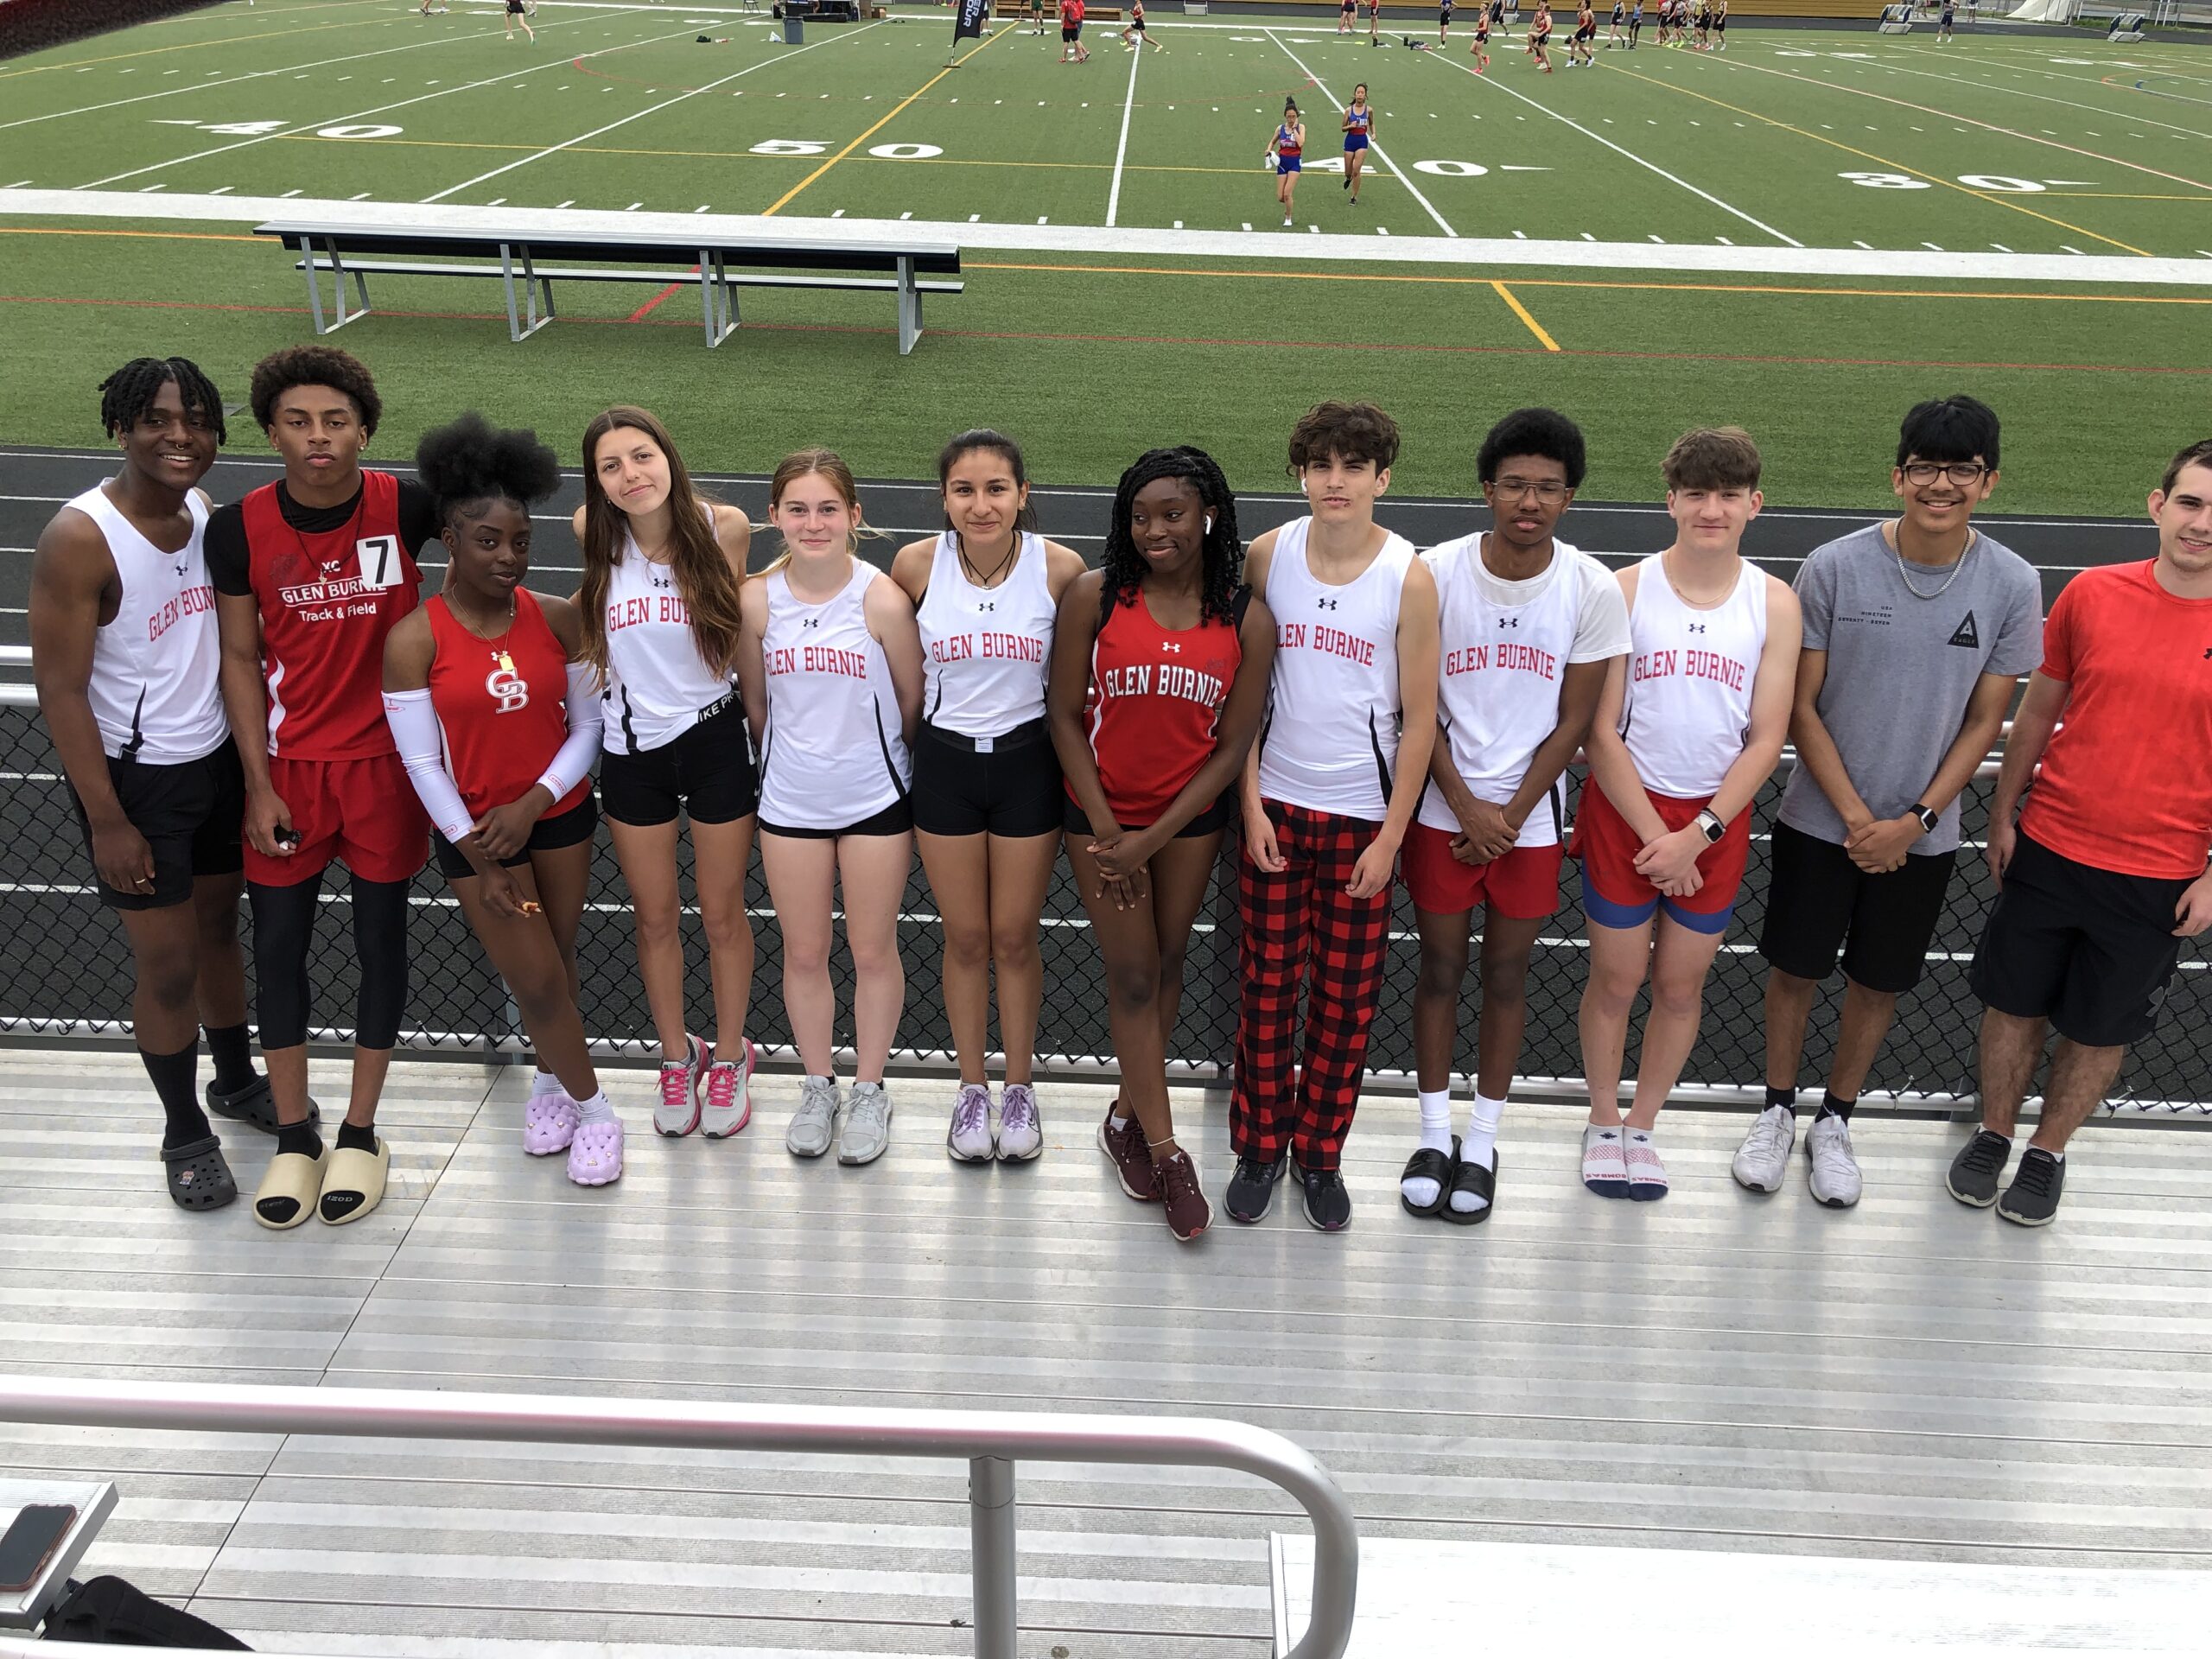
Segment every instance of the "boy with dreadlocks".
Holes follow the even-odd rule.
[[[382,1199],[390,1154],[373,1125],[407,992],[406,908],[409,883],[428,857],[428,824],[385,725],[380,690],[385,640],[394,625],[418,605],[421,577],[413,553],[439,534],[435,504],[423,486],[359,466],[382,410],[368,370],[344,351],[308,345],[277,351],[255,367],[250,389],[253,415],[284,461],[284,476],[212,515],[207,544],[221,632],[223,695],[245,774],[245,862],[255,935],[259,1025],[272,1086],[278,1147],[255,1200],[256,1220],[275,1230],[300,1225],[312,1209],[332,1225],[358,1219]],[[346,863],[359,983],[350,1103],[333,1153],[326,1157],[308,1094],[308,952],[323,872],[334,857]]]
[[[226,437],[220,397],[203,372],[188,359],[137,358],[101,383],[101,422],[124,456],[118,475],[64,505],[39,537],[29,596],[34,672],[40,704],[88,844],[102,903],[119,914],[134,957],[133,1035],[167,1119],[161,1146],[170,1198],[185,1210],[218,1209],[236,1198],[236,1184],[194,1090],[198,1034],[204,1026],[216,1064],[207,1103],[229,1116],[266,1109],[267,1084],[251,1066],[238,918],[243,783],[219,693],[217,627],[203,547],[209,499],[198,487]]]
[[[1243,848],[1239,867],[1243,1001],[1230,1120],[1236,1165],[1224,1199],[1233,1219],[1253,1224],[1268,1213],[1287,1160],[1295,1162],[1306,1221],[1324,1232],[1348,1227],[1352,1207],[1338,1167],[1363,1071],[1368,1033],[1384,968],[1395,856],[1421,800],[1435,732],[1438,635],[1435,582],[1409,542],[1374,521],[1400,443],[1396,423],[1375,404],[1328,402],[1309,410],[1290,435],[1288,470],[1306,494],[1312,512],[1255,539],[1246,575],[1278,620],[1268,720],[1243,778]],[[1297,1054],[1294,1027],[1302,993],[1308,1010],[1302,1055]]]
[[[1097,1139],[1129,1198],[1163,1203],[1171,1231],[1185,1243],[1203,1233],[1211,1217],[1193,1160],[1178,1143],[1166,1091],[1166,1051],[1178,1016],[1187,942],[1236,803],[1231,790],[1260,724],[1274,648],[1273,617],[1240,579],[1243,552],[1233,497],[1217,463],[1201,449],[1179,448],[1148,451],[1121,476],[1100,568],[1072,581],[1058,605],[1046,709],[1069,798],[1065,824],[1069,858],[1107,969],[1109,1020],[1122,1084]]]

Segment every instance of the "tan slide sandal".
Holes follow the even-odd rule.
[[[334,1147],[328,1154],[321,1185],[319,1212],[321,1219],[327,1224],[344,1224],[366,1215],[378,1206],[385,1193],[390,1160],[389,1144],[379,1135],[373,1153],[344,1147]]]
[[[281,1230],[296,1227],[308,1218],[324,1184],[326,1157],[281,1153],[272,1157],[256,1193],[253,1208],[256,1220],[264,1227]]]

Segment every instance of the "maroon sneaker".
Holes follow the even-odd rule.
[[[1121,1103],[1117,1096],[1098,1130],[1098,1144],[1114,1166],[1122,1190],[1133,1199],[1141,1202],[1154,1202],[1159,1197],[1155,1171],[1141,1127],[1132,1115],[1123,1128],[1116,1129],[1112,1120]]]
[[[1210,1223],[1212,1213],[1200,1185],[1198,1175],[1188,1154],[1179,1148],[1155,1164],[1159,1192],[1166,1208],[1168,1226],[1180,1242],[1190,1242],[1203,1233]]]

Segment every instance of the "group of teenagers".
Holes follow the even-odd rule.
[[[620,1178],[625,1141],[587,1043],[575,950],[600,817],[629,891],[641,980],[661,1052],[653,1125],[664,1136],[734,1136],[751,1117],[753,933],[744,896],[756,844],[781,938],[784,1000],[803,1073],[789,1152],[866,1165],[889,1142],[886,1067],[905,1004],[899,915],[916,843],[942,923],[942,993],[958,1063],[945,1143],[960,1162],[1033,1160],[1046,1143],[1035,1083],[1041,910],[1066,855],[1097,947],[1120,1090],[1096,1132],[1117,1183],[1186,1241],[1207,1230],[1213,1207],[1172,1111],[1166,1073],[1189,937],[1234,829],[1242,996],[1223,1208],[1242,1224],[1263,1218],[1287,1175],[1313,1226],[1341,1231],[1352,1214],[1340,1166],[1386,974],[1394,884],[1408,887],[1421,945],[1412,996],[1420,1124],[1399,1195],[1414,1215],[1478,1225],[1499,1203],[1498,1134],[1522,1042],[1530,955],[1560,910],[1562,861],[1580,860],[1589,968],[1578,1017],[1590,1103],[1580,1173],[1595,1194],[1649,1201],[1669,1190],[1656,1128],[1699,1031],[1703,988],[1747,869],[1753,802],[1793,738],[1797,755],[1769,843],[1766,1099],[1732,1164],[1747,1189],[1778,1191],[1798,1139],[1799,1066],[1813,1001],[1840,963],[1847,981],[1834,1062],[1805,1139],[1813,1198],[1840,1208],[1860,1197],[1850,1119],[1899,1001],[1919,980],[1961,847],[1960,798],[2015,703],[1984,842],[2000,889],[1970,974],[1981,1001],[1981,1128],[1948,1168],[1953,1196],[2032,1225],[2057,1213],[2066,1147],[2153,1022],[2183,944],[2212,918],[2212,440],[2176,455],[2148,499],[2157,556],[2075,574],[2044,620],[2037,573],[1970,521],[1999,480],[1998,418],[1967,396],[1923,403],[1904,417],[1891,475],[1898,512],[1815,550],[1789,586],[1742,555],[1761,503],[1759,450],[1738,428],[1687,431],[1663,458],[1670,545],[1616,572],[1556,536],[1586,473],[1583,435],[1555,410],[1517,409],[1490,429],[1475,457],[1490,525],[1422,551],[1376,522],[1401,435],[1372,404],[1325,402],[1298,419],[1287,459],[1309,512],[1246,543],[1223,470],[1195,447],[1151,449],[1121,475],[1096,568],[1038,531],[1020,449],[988,429],[954,436],[939,457],[944,527],[874,565],[852,472],[827,448],[791,454],[768,480],[765,557],[747,515],[696,490],[671,434],[642,408],[610,408],[582,434],[582,582],[567,600],[530,590],[534,512],[562,481],[549,447],[469,414],[423,438],[411,479],[361,466],[383,410],[368,370],[343,351],[304,345],[257,365],[249,400],[284,473],[224,507],[198,488],[226,436],[219,393],[187,359],[137,359],[103,383],[101,416],[123,464],[58,512],[38,543],[30,606],[36,686],[99,881],[133,946],[135,1039],[167,1118],[161,1154],[179,1205],[213,1210],[238,1192],[207,1110],[276,1136],[252,1213],[267,1228],[358,1220],[381,1199],[391,1154],[375,1116],[408,991],[407,892],[429,855],[512,995],[537,1057],[521,1139],[587,1185]],[[308,1089],[308,942],[324,873],[346,864],[359,978],[351,1093],[329,1147]],[[677,838],[688,820],[715,1029],[687,1030]],[[836,1077],[830,952],[839,916],[853,967],[854,1073]],[[1478,940],[1481,994],[1472,1096],[1454,1131],[1460,999]],[[2034,1137],[2000,1197],[2018,1115],[2053,1027],[2059,1036]],[[249,897],[264,1076],[251,1062],[237,910]],[[1620,1080],[1635,1000],[1649,988],[1638,1070],[1624,1110]],[[995,1096],[986,1072],[994,1000],[1004,1071]],[[417,556],[436,548],[446,573],[427,601]],[[194,1093],[202,1030],[215,1075]]]

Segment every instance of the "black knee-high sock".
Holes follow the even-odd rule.
[[[250,1027],[242,1022],[232,1027],[202,1028],[213,1062],[215,1087],[227,1093],[235,1093],[257,1081],[251,1060]]]
[[[156,1054],[141,1047],[139,1056],[163,1106],[167,1120],[162,1141],[163,1148],[173,1148],[207,1138],[213,1132],[195,1094],[197,1041],[172,1054]]]

